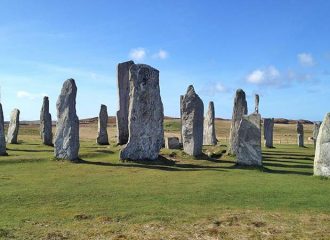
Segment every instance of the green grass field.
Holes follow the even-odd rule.
[[[233,158],[220,154],[227,148],[223,145],[212,147],[205,147],[204,152],[212,152],[212,159],[206,155],[196,159],[192,159],[181,151],[162,150],[162,158],[154,163],[121,162],[118,158],[120,147],[116,146],[113,138],[110,146],[98,146],[92,138],[85,137],[81,141],[81,164],[53,160],[53,148],[40,145],[37,127],[22,127],[20,131],[21,144],[7,146],[9,156],[0,157],[0,239],[330,239],[330,180],[312,176],[314,151],[312,144],[300,149],[294,145],[278,145],[273,149],[263,149],[264,169],[237,168]],[[167,132],[177,131],[177,124],[166,123]],[[93,132],[96,126],[91,126],[81,132]]]

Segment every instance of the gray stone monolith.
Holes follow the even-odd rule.
[[[261,118],[260,114],[254,113],[247,116],[243,116],[239,126],[238,133],[238,146],[236,155],[237,157],[237,165],[256,166],[262,166],[262,162],[261,139]]]
[[[217,143],[215,127],[215,117],[214,104],[212,100],[211,102],[209,102],[208,110],[204,119],[204,126],[203,141],[203,145],[216,145]]]
[[[78,154],[80,145],[79,140],[79,121],[78,117],[76,113],[76,102],[77,88],[74,79],[67,79],[64,83],[56,104],[57,110],[57,118],[56,131],[54,145],[54,154],[56,158],[60,159],[64,159],[73,161],[78,160]]]
[[[313,127],[313,138],[312,136],[314,144],[314,148],[316,147],[316,143],[319,132],[320,127],[322,122],[314,122]]]
[[[268,148],[273,148],[273,134],[274,122],[274,118],[265,118],[263,119],[264,129],[264,146]]]
[[[53,136],[52,131],[52,120],[51,115],[49,112],[49,99],[46,95],[43,99],[43,103],[40,114],[40,134],[42,141],[42,143],[46,145],[51,146],[53,145],[52,140]]]
[[[160,94],[159,79],[159,71],[145,64],[133,64],[130,69],[130,88],[129,123],[129,139],[127,145],[120,151],[120,159],[139,160],[154,160],[158,159],[159,153],[164,141],[163,118],[164,120],[163,106]]]
[[[247,104],[245,92],[241,89],[238,89],[235,96],[233,110],[231,124],[229,140],[227,154],[234,155],[236,154],[236,152],[238,145],[237,134],[238,130],[242,117],[248,113],[248,109]]]
[[[108,114],[107,110],[107,106],[102,104],[100,110],[98,120],[98,133],[96,141],[97,144],[102,145],[109,145],[108,135],[107,130]]]
[[[2,156],[7,155],[6,150],[6,144],[4,122],[4,117],[3,112],[2,105],[0,102],[0,156]]]
[[[166,137],[165,140],[165,148],[170,149],[180,149],[181,147],[181,143],[180,145],[179,138],[177,137]]]
[[[258,94],[255,94],[255,113],[259,113],[259,101],[260,99]]]
[[[298,121],[297,124],[297,138],[298,146],[300,147],[304,147],[304,129],[303,124]]]
[[[183,140],[182,139],[182,105],[183,97],[185,96],[181,95],[180,96],[180,122],[181,126],[180,137],[180,142],[181,144]]]
[[[119,109],[116,114],[117,137],[117,143],[121,145],[128,143],[129,133],[128,125],[129,105],[130,86],[129,79],[129,71],[130,67],[135,63],[132,61],[126,61],[128,62],[119,63],[117,67],[117,81],[118,91],[119,105]]]
[[[203,136],[204,106],[202,101],[200,97],[196,93],[193,86],[191,85],[187,88],[187,92],[184,96],[182,100],[182,127],[183,149],[187,154],[194,156],[202,155]]]
[[[18,142],[19,123],[19,118],[20,112],[19,110],[15,108],[11,113],[9,126],[8,128],[7,139],[7,143],[13,144],[17,144]]]
[[[314,175],[319,176],[321,176],[330,177],[330,113],[327,113],[320,127],[319,132],[316,143],[315,155],[314,162]]]

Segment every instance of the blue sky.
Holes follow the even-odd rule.
[[[185,93],[188,85],[193,84],[207,109],[208,101],[213,100],[217,117],[231,118],[234,93],[238,87],[244,89],[248,97],[249,110],[252,111],[254,102],[253,94],[260,93],[260,111],[263,117],[280,117],[298,119],[320,120],[330,109],[328,102],[330,85],[330,1],[276,0],[223,1],[171,0],[128,0],[124,1],[100,0],[32,0],[0,0],[0,82],[5,119],[9,118],[10,111],[15,107],[21,109],[21,119],[28,120],[38,119],[43,95],[49,95],[51,112],[54,119],[56,115],[55,103],[65,79],[74,78],[78,86],[77,111],[80,118],[97,116],[101,104],[107,104],[109,115],[114,115],[118,107],[116,83],[116,63],[132,59],[137,63],[146,63],[160,70],[160,85],[165,114],[171,116],[179,116],[179,96]]]

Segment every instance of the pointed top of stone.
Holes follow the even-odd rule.
[[[187,93],[188,95],[193,94],[195,94],[195,91],[193,85],[189,85],[187,89]]]

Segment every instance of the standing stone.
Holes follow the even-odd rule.
[[[319,134],[317,138],[316,145],[314,163],[314,175],[319,176],[323,176],[330,177],[330,113],[327,113],[321,125],[319,130]]]
[[[6,150],[6,143],[5,136],[4,121],[4,117],[3,112],[2,105],[0,102],[0,156],[2,156],[7,155]]]
[[[177,137],[166,137],[165,140],[165,148],[170,149],[180,149],[181,147],[181,143],[180,145],[179,138]]]
[[[313,136],[314,147],[316,147],[316,143],[319,132],[320,127],[322,122],[314,122],[313,135]]]
[[[231,124],[230,134],[229,138],[228,153],[229,154],[235,155],[238,145],[237,133],[242,117],[248,113],[247,103],[246,98],[245,92],[241,89],[236,90],[236,95],[234,100],[234,104],[232,117]]]
[[[180,142],[181,144],[183,140],[181,139],[183,139],[182,136],[182,103],[184,96],[185,95],[180,95],[180,117],[181,129],[180,138]]]
[[[264,127],[264,143],[265,147],[269,148],[273,148],[273,134],[274,122],[274,118],[265,118],[263,119]]]
[[[204,107],[203,103],[201,99],[195,92],[194,87],[191,85],[187,88],[187,92],[184,96],[182,100],[182,127],[183,147],[184,151],[188,154],[193,156],[197,156],[202,154],[203,137],[203,123]]]
[[[129,106],[130,85],[129,80],[129,71],[130,67],[135,63],[132,61],[126,61],[128,62],[119,63],[117,67],[117,81],[118,89],[119,105],[119,109],[116,114],[117,136],[117,143],[121,145],[126,144],[128,140],[129,136],[128,122]]]
[[[60,159],[64,159],[73,161],[78,159],[78,154],[80,145],[79,142],[79,120],[76,114],[76,102],[77,88],[74,79],[69,79],[64,82],[61,92],[58,98],[56,106],[57,108],[57,120],[55,140],[54,147],[54,154],[56,158]]]
[[[261,139],[261,118],[260,114],[254,113],[247,116],[243,116],[239,126],[238,133],[238,137],[237,160],[237,165],[258,166],[262,166],[262,162]]]
[[[255,113],[259,113],[259,95],[257,94],[255,94]]]
[[[217,143],[215,128],[215,119],[214,104],[212,100],[210,103],[209,101],[208,111],[205,118],[204,119],[204,124],[203,143],[205,145],[216,145]]]
[[[298,121],[297,124],[297,136],[298,146],[300,147],[304,147],[304,131],[303,124]]]
[[[129,139],[127,144],[120,153],[120,159],[141,160],[146,160],[144,159],[154,160],[158,159],[160,149],[161,149],[164,140],[163,119],[164,119],[163,106],[160,94],[159,81],[159,71],[145,64],[133,64],[130,69],[130,90],[129,121]]]
[[[49,112],[49,99],[46,95],[43,99],[43,103],[40,114],[40,133],[42,141],[42,143],[46,145],[51,146],[53,145],[52,140],[53,135],[52,132],[52,120],[51,115]]]
[[[20,112],[19,110],[15,108],[11,113],[9,126],[8,129],[7,139],[7,143],[13,144],[17,144],[18,143],[17,138],[18,138],[19,126],[19,118]]]
[[[97,138],[96,140],[97,144],[104,145],[109,145],[107,129],[108,115],[107,110],[107,106],[102,104],[100,110],[98,120],[98,133]]]

